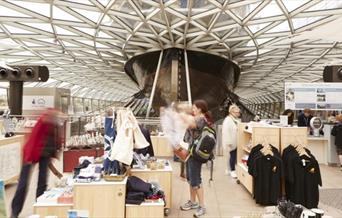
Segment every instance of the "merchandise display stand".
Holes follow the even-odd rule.
[[[144,202],[140,205],[128,204],[126,204],[126,218],[142,218],[140,217],[149,218],[162,218],[164,214],[164,201],[160,199],[157,201],[148,202]]]
[[[240,123],[238,127],[238,133],[237,156],[237,164],[236,169],[238,178],[237,183],[241,183],[248,191],[249,193],[253,194],[253,176],[249,175],[247,166],[242,160],[244,156],[249,155],[251,148],[260,143],[260,144],[266,141],[278,149],[280,148],[280,127],[253,127],[252,132],[246,130],[246,123]],[[246,145],[252,145],[249,147]]]
[[[0,166],[0,180],[3,180],[5,185],[16,181],[19,177],[22,161],[22,149],[24,142],[24,136],[12,136],[12,137],[0,139],[0,161],[1,159]]]
[[[42,202],[38,202],[33,205],[34,214],[40,215],[40,217],[51,216],[63,217],[67,217],[68,211],[69,209],[88,211],[90,218],[99,217],[110,217],[125,218],[125,206],[126,188],[127,176],[123,181],[117,182],[107,182],[103,180],[98,182],[82,183],[73,183],[73,203],[69,204],[53,202],[49,203]]]
[[[33,206],[33,213],[36,214],[40,215],[40,217],[44,217],[54,215],[52,216],[62,217],[66,217],[68,213],[68,209],[69,210],[73,208],[73,204],[67,204],[49,203],[35,203]]]
[[[74,183],[74,187],[73,194],[74,192],[73,200],[74,204],[73,209],[80,210],[89,210],[89,217],[112,217],[123,218],[125,215],[125,204],[126,188],[127,176],[123,181],[117,182],[108,182],[104,181],[87,183]]]
[[[283,153],[282,152],[285,148],[291,144],[294,145],[300,143],[304,146],[306,146],[308,142],[307,132],[307,128],[305,127],[282,127],[281,130],[280,137],[281,145],[280,143],[281,151],[279,152]]]
[[[170,212],[172,200],[172,177],[173,171],[172,166],[170,164],[163,169],[152,170],[150,169],[131,169],[131,174],[132,176],[136,176],[148,182],[155,182],[159,183],[160,187],[164,191],[165,195],[166,204],[165,209],[165,214],[167,214]]]
[[[166,136],[151,136],[151,140],[153,145],[154,155],[157,157],[173,157],[174,155],[172,148],[169,144],[169,142]]]

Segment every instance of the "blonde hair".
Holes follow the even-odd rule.
[[[232,104],[229,108],[228,112],[230,113],[233,111],[231,110],[238,109],[240,112],[240,108],[235,104]]]
[[[336,120],[340,121],[341,123],[342,121],[342,114],[336,116]]]

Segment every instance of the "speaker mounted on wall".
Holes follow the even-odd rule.
[[[0,81],[14,81],[33,82],[46,82],[49,78],[49,71],[47,67],[45,66],[9,66],[13,69],[11,69],[0,67]]]
[[[325,66],[323,73],[323,81],[326,82],[342,82],[342,65],[336,65],[334,66]]]

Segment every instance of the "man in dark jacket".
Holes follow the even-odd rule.
[[[304,109],[303,113],[301,113],[298,117],[298,127],[310,127],[310,121],[313,116],[311,114],[311,110],[309,109]]]

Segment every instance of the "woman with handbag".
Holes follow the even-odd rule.
[[[193,209],[197,209],[195,213],[194,212],[194,217],[199,217],[205,215],[206,211],[204,204],[204,193],[202,184],[201,173],[202,162],[198,161],[190,154],[186,162],[186,176],[189,183],[190,193],[190,199],[183,205],[180,208],[185,211]],[[189,143],[189,150],[191,150],[192,146],[196,146],[196,139],[200,136],[202,131],[205,126],[211,126],[212,124],[211,118],[206,101],[202,100],[196,100],[194,103],[192,108],[193,112],[193,116],[189,117],[188,115],[185,119],[189,127],[186,133],[184,142],[185,141]],[[196,202],[196,198],[198,199],[198,203]]]

